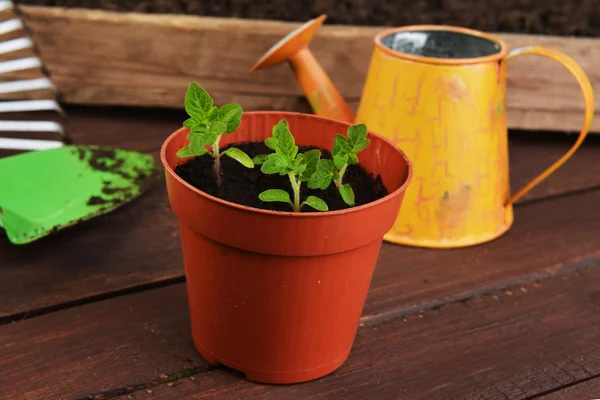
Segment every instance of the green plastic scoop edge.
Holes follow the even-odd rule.
[[[53,149],[24,153],[0,159],[0,227],[5,229],[8,239],[15,244],[24,244],[32,242],[55,232],[112,211],[138,197],[160,178],[162,168],[151,155],[116,148],[97,146],[75,146],[71,145]]]

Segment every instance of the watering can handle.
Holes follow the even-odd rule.
[[[562,52],[548,48],[534,46],[530,47],[524,47],[513,50],[507,55],[506,60],[523,55],[537,55],[550,58],[562,64],[575,78],[583,93],[585,108],[585,117],[583,126],[576,142],[562,157],[518,191],[509,199],[506,205],[512,205],[519,199],[534,187],[554,172],[566,162],[575,152],[580,146],[589,132],[594,115],[594,93],[590,81],[580,66],[571,58]]]

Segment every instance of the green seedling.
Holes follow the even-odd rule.
[[[332,152],[333,159],[323,159],[319,160],[316,170],[309,180],[307,185],[311,189],[318,189],[325,190],[333,181],[336,186],[344,202],[350,206],[355,206],[355,196],[352,187],[348,184],[343,184],[343,178],[348,166],[348,165],[357,164],[358,160],[357,154],[368,146],[370,142],[367,138],[367,128],[365,124],[359,124],[349,127],[347,134],[348,138],[340,134],[336,135]]]
[[[181,158],[200,156],[207,154],[213,157],[217,184],[221,185],[220,164],[220,159],[224,154],[248,168],[253,168],[254,164],[249,156],[241,150],[232,147],[221,153],[219,143],[223,134],[230,134],[238,128],[243,111],[239,104],[226,104],[220,107],[213,106],[213,100],[207,92],[194,81],[189,85],[185,100],[185,109],[190,118],[183,122],[183,126],[191,130],[187,137],[191,143],[177,151],[177,156]],[[211,151],[206,146],[211,146]]]
[[[317,169],[321,153],[317,149],[308,151],[304,153],[298,153],[298,148],[290,131],[287,120],[282,120],[272,128],[272,137],[265,139],[265,144],[276,152],[258,156],[253,160],[258,164],[262,164],[261,171],[266,174],[273,174],[288,175],[293,192],[293,202],[288,191],[277,189],[269,189],[259,193],[259,200],[267,202],[284,202],[289,204],[295,212],[299,212],[305,204],[319,211],[328,211],[328,206],[323,200],[315,196],[308,196],[301,204],[300,199],[300,190],[303,182],[308,182]]]

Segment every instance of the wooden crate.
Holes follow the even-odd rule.
[[[252,73],[248,70],[264,52],[300,24],[296,23],[242,19],[171,15],[153,15],[51,7],[21,6],[24,18],[39,46],[42,56],[66,103],[80,104],[148,106],[181,108],[187,86],[193,79],[213,93],[217,103],[237,102],[246,110],[309,110],[289,67],[284,65]],[[579,131],[583,120],[583,99],[576,82],[563,67],[552,61],[533,56],[510,60],[508,83],[509,128],[539,130]],[[373,36],[383,28],[324,25],[310,46],[316,57],[354,109],[358,103],[373,47]],[[556,37],[512,34],[499,34],[510,48],[527,45],[543,45],[563,51],[580,63],[595,87],[597,97],[600,93],[600,70],[594,67],[600,60],[600,39]],[[595,119],[592,130],[600,133],[600,120]]]

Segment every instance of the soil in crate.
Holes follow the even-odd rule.
[[[600,2],[596,0],[579,0],[575,1],[557,0],[399,0],[295,0],[183,0],[179,1],[165,0],[20,0],[19,4],[28,4],[99,9],[114,11],[130,11],[144,13],[160,13],[278,20],[302,22],[324,13],[328,15],[327,24],[390,26],[399,26],[417,24],[441,24],[456,25],[493,32],[541,34],[568,36],[600,36]]]
[[[246,206],[276,211],[292,211],[289,204],[277,202],[262,202],[258,197],[261,192],[268,189],[282,189],[287,191],[293,199],[293,194],[288,177],[277,174],[269,175],[262,173],[259,166],[250,169],[243,166],[236,161],[226,156],[221,158],[221,172],[222,180],[221,187],[217,186],[212,156],[206,155],[197,157],[179,165],[175,169],[175,173],[188,183],[202,191],[225,200]],[[356,207],[379,199],[387,195],[388,193],[379,176],[375,177],[358,164],[349,166],[344,176],[344,183],[349,183],[352,187],[355,194]],[[301,187],[301,202],[309,195],[317,196],[326,202],[330,211],[350,208],[343,201],[337,189],[333,183],[325,190],[316,189],[311,191],[304,182]],[[230,145],[246,152],[250,157],[273,152],[261,142],[251,143],[237,143]],[[316,212],[310,206],[304,206],[300,212]],[[321,150],[321,158],[332,158],[329,152]],[[299,152],[304,152],[312,148],[299,146]],[[224,146],[222,151],[226,150],[229,146]]]

